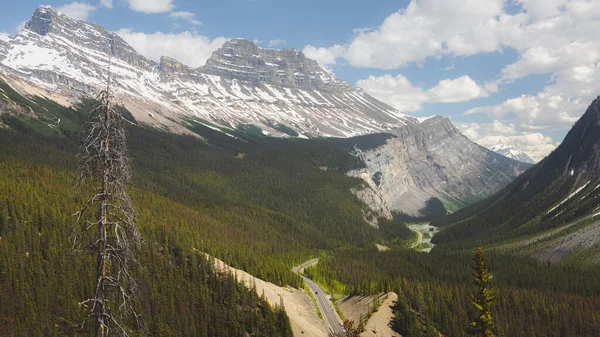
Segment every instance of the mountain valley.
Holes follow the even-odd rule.
[[[488,149],[469,140],[444,116],[412,117],[342,80],[297,49],[260,48],[256,42],[240,38],[228,39],[201,67],[190,67],[166,55],[154,61],[142,55],[115,33],[93,23],[72,18],[49,6],[41,5],[17,35],[0,35],[0,336],[88,336],[94,334],[93,311],[99,261],[93,250],[101,239],[79,251],[76,244],[79,227],[98,230],[103,206],[77,219],[78,209],[104,194],[95,186],[113,172],[81,181],[94,116],[115,112],[128,156],[131,181],[123,187],[130,199],[143,241],[135,248],[133,314],[118,316],[123,336],[335,336],[332,332],[351,333],[342,326],[332,326],[344,312],[365,336],[398,335],[412,337],[468,336],[474,315],[473,251],[483,247],[491,273],[489,290],[498,298],[492,309],[495,336],[600,336],[600,104],[600,97],[589,106],[558,148],[537,164],[524,153],[502,144]],[[424,235],[436,247],[416,251]],[[107,91],[115,96],[105,105],[101,102]],[[101,148],[117,145],[107,137]],[[116,224],[111,232],[120,238]]]

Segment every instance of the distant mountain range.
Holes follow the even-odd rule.
[[[535,256],[541,259],[553,261],[574,258],[600,264],[600,98],[597,98],[569,132],[560,146],[544,159],[521,175],[514,181],[493,196],[460,211],[439,222],[439,225],[447,227],[435,237],[435,242],[462,247],[487,245]]]
[[[93,23],[74,20],[47,6],[39,6],[21,32],[14,36],[0,36],[0,76],[14,89],[26,96],[43,96],[64,105],[74,104],[83,96],[93,96],[106,82],[110,70],[114,87],[122,103],[137,122],[176,133],[196,135],[193,126],[198,124],[227,133],[243,130],[262,136],[309,138],[314,137],[347,137],[378,133],[389,133],[389,139],[385,144],[366,150],[355,149],[352,153],[364,159],[367,166],[363,171],[348,173],[366,180],[365,190],[356,192],[370,206],[388,217],[392,209],[417,216],[428,199],[434,197],[441,198],[452,211],[489,195],[506,185],[529,165],[505,158],[468,140],[445,117],[415,118],[404,114],[346,82],[340,80],[295,49],[261,49],[251,41],[240,39],[229,40],[200,68],[191,68],[165,55],[157,63],[144,57],[117,35]]]
[[[159,63],[146,59],[117,35],[91,23],[74,20],[48,6],[39,6],[21,33],[0,39],[0,63],[9,74],[26,80],[32,84],[58,93],[70,101],[77,100],[82,93],[92,93],[107,80],[109,65],[116,84],[115,88],[122,97],[124,105],[133,113],[135,118],[148,124],[183,132],[182,124],[191,119],[211,125],[232,129],[244,124],[257,125],[267,134],[278,136],[293,135],[346,137],[389,130],[400,125],[418,123],[419,119],[407,116],[368,95],[364,91],[336,78],[295,49],[260,49],[251,41],[233,38],[215,52],[205,65],[199,68],[188,67],[169,57],[162,57]]]
[[[514,149],[511,145],[497,144],[489,148],[490,150],[515,160],[527,163],[533,164],[536,162],[530,158],[527,154],[522,151]]]

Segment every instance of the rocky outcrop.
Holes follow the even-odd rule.
[[[356,150],[355,154],[365,162],[366,168],[349,172],[349,175],[361,178],[367,182],[370,188],[378,194],[379,198],[371,197],[363,200],[376,209],[386,208],[416,216],[430,198],[435,197],[443,201],[450,210],[454,210],[495,193],[531,165],[511,160],[484,148],[470,141],[457,130],[446,117],[433,117],[421,123],[408,125],[389,132],[394,136],[383,145],[366,151]]]
[[[49,6],[39,6],[35,11],[31,19],[25,25],[25,29],[41,36],[47,36],[51,35],[60,39],[71,42],[76,46],[85,46],[86,49],[96,51],[108,56],[121,60],[132,66],[146,70],[151,70],[157,65],[153,62],[148,60],[135,51],[134,49],[115,33],[109,32],[102,27],[92,23],[84,21],[74,20]]]
[[[206,65],[200,68],[200,72],[219,76],[231,80],[235,79],[256,85],[267,84],[283,87],[311,90],[337,91],[341,90],[356,91],[349,83],[337,79],[318,65],[316,61],[306,58],[302,52],[291,48],[280,50],[258,48],[254,42],[242,39],[232,39],[224,44],[222,48],[213,53],[212,57],[207,61]]]

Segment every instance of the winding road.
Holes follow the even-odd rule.
[[[311,291],[317,302],[320,311],[323,317],[324,318],[330,334],[344,333],[341,320],[330,301],[326,296],[324,291],[314,282],[310,279],[302,275],[299,271],[319,261],[317,259],[313,259],[293,268],[292,271],[302,277],[305,283]]]

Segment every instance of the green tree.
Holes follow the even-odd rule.
[[[477,313],[477,316],[470,324],[472,328],[470,332],[475,335],[490,337],[494,337],[495,326],[491,311],[492,306],[496,303],[496,297],[488,287],[488,284],[492,277],[487,267],[483,253],[481,248],[478,248],[474,255],[473,276],[476,284],[478,288],[476,293],[470,296],[472,305]]]

